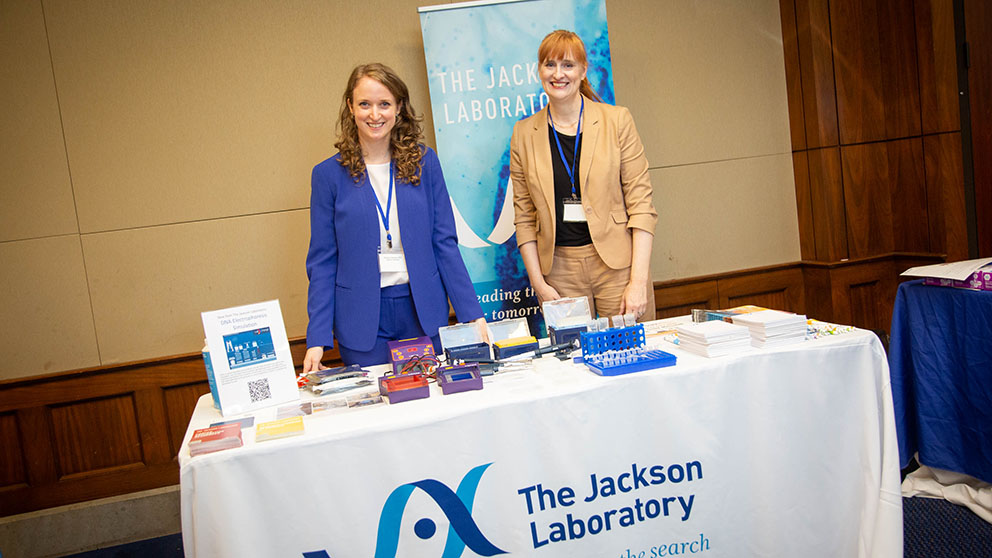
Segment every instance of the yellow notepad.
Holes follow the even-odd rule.
[[[256,425],[256,441],[262,441],[276,439],[303,434],[304,432],[304,424],[302,416],[294,416],[272,421],[260,423]]]

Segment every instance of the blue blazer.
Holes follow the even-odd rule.
[[[380,275],[378,267],[379,221],[373,190],[366,174],[356,183],[336,154],[313,168],[310,212],[311,236],[306,265],[309,281],[307,346],[333,347],[334,335],[345,346],[358,351],[371,350],[377,337],[380,308]],[[419,186],[396,178],[394,193],[410,286],[420,325],[427,335],[432,336],[449,321],[449,298],[459,323],[475,320],[483,314],[459,250],[451,204],[437,156],[430,147],[420,146],[424,152],[421,178]]]

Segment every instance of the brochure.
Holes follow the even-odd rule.
[[[267,422],[263,422],[256,425],[256,442],[283,438],[303,434],[304,428],[303,416],[293,416]]]
[[[255,304],[201,313],[219,399],[221,413],[224,417],[300,400],[291,353],[278,301],[274,300]]]
[[[193,434],[188,445],[191,457],[228,449],[241,447],[243,443],[240,423],[235,423],[227,424],[198,429]]]

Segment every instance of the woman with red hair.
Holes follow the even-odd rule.
[[[587,296],[594,315],[609,317],[631,313],[642,321],[655,318],[653,287],[649,267],[657,213],[654,208],[648,165],[641,142],[628,109],[602,103],[586,79],[588,64],[583,41],[572,31],[556,30],[545,37],[538,50],[539,78],[549,101],[545,108],[513,126],[510,169],[514,192],[516,240],[531,283],[541,303],[563,297]]]

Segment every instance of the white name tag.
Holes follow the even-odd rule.
[[[404,253],[400,251],[379,252],[379,267],[380,273],[397,272],[406,272],[406,267]]]
[[[566,199],[563,202],[563,222],[586,222],[586,219],[584,211],[580,200]]]

